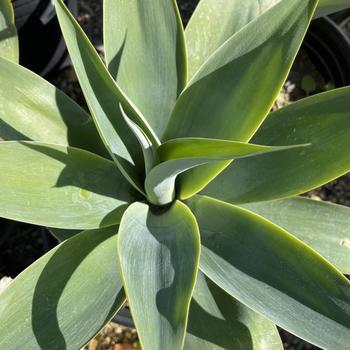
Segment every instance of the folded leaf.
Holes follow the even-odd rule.
[[[350,170],[350,154],[348,150],[350,146],[350,86],[320,94],[294,103],[271,114],[265,121],[252,140],[255,143],[274,145],[302,143],[311,143],[311,146],[300,149],[282,151],[277,154],[266,154],[256,158],[238,160],[231,165],[206,188],[202,193],[231,203],[242,203],[262,201],[287,197],[299,194],[320,186],[344,174]]]
[[[109,71],[126,94],[136,105],[149,122],[157,135],[161,136],[164,130],[175,102],[186,82],[186,57],[182,24],[175,0],[130,1],[106,0],[104,4],[104,35],[106,60]]]
[[[309,245],[327,259],[345,274],[350,274],[350,208],[343,206],[299,197],[288,199],[247,204],[242,207],[260,215],[285,229]]]
[[[250,22],[268,9],[281,0],[229,0],[201,0],[195,10],[186,28],[186,39],[188,54],[188,62],[189,78],[192,78],[194,75],[210,56],[212,54],[233,35]]]
[[[121,103],[129,117],[140,126],[153,142],[154,137],[143,118],[119,88],[111,77],[98,54],[78,24],[65,6],[62,0],[56,0],[56,11],[69,53],[93,118],[107,149],[122,173],[133,186],[142,193],[141,176],[137,173],[143,169],[142,153],[137,140],[129,128],[124,119],[119,108],[119,103]]]
[[[121,306],[125,299],[120,275],[118,271],[118,263],[115,249],[117,242],[116,227],[111,228],[84,232],[53,249],[20,274],[0,295],[0,349],[19,349],[24,347],[28,349],[81,349],[113,316]]]
[[[16,64],[1,58],[0,59],[0,103],[1,107],[0,112],[0,139],[7,140],[30,140],[76,147],[85,149],[104,156],[107,154],[96,129],[89,115],[71,99],[59,90],[36,74]]]
[[[120,217],[129,201],[133,200],[133,189],[121,175],[114,163],[89,152],[69,147],[29,142],[0,142],[0,182],[1,186],[0,207],[0,217],[47,226],[71,229],[89,229],[114,225],[120,223]]]
[[[205,349],[212,350],[235,349],[283,350],[282,343],[275,325],[270,321],[246,307],[221,289],[199,272],[196,285],[191,303],[186,337],[184,350],[201,350]]]
[[[347,349],[350,339],[350,282],[337,270],[318,254],[301,241],[263,218],[248,211],[207,197],[195,196],[188,203],[195,215],[200,229],[202,246],[201,253],[200,268],[208,277],[227,292],[254,310],[262,314],[283,328],[322,348],[331,349]]]
[[[273,147],[226,140],[202,138],[180,138],[167,141],[160,145],[157,151],[161,161],[184,158],[229,158],[254,156],[258,154],[273,152],[293,148],[308,147],[310,144],[306,144],[287,146],[275,146]]]
[[[15,25],[15,21],[13,8],[10,0],[2,0],[0,3],[0,56],[18,63],[19,58],[18,43],[17,31]]]
[[[175,182],[178,176],[183,173],[201,165],[226,159],[230,159],[258,155],[262,153],[279,151],[286,148],[283,146],[273,148],[264,146],[223,140],[192,138],[186,138],[171,140],[161,145],[157,150],[161,160],[167,160],[153,168],[146,177],[145,184],[145,188],[148,198],[153,204],[160,205],[164,205],[170,203],[175,197]],[[294,147],[304,147],[308,145],[295,145]]]
[[[138,141],[142,150],[145,169],[144,173],[147,174],[155,165],[158,161],[157,153],[155,147],[152,143],[147,136],[138,125],[131,120],[126,114],[121,104],[119,107],[126,122]]]
[[[189,305],[196,279],[200,248],[198,227],[194,217],[188,208],[182,203],[177,201],[166,212],[154,212],[147,204],[135,203],[128,208],[121,221],[118,240],[118,248],[124,286],[127,297],[143,350],[182,349],[186,328]]]
[[[311,19],[317,0],[283,0],[247,25],[228,40],[215,52],[209,58],[190,82],[188,86],[180,96],[173,111],[164,139],[183,137],[203,137],[218,138],[245,142],[249,140],[266,116],[274,102],[287,76]],[[180,192],[181,197],[185,198],[199,191],[230,163],[224,162],[214,166],[198,168],[183,176]]]

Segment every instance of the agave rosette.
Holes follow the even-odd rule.
[[[344,2],[308,0],[254,1],[201,0],[184,32],[175,0],[138,1],[104,0],[105,62],[100,57],[62,1],[56,0],[56,10],[69,53],[90,111],[86,112],[64,94],[38,76],[8,59],[16,57],[16,45],[12,45],[12,55],[0,59],[0,138],[1,186],[0,217],[47,226],[62,242],[19,275],[0,296],[0,349],[17,349],[25,343],[28,349],[79,349],[98,333],[122,306],[127,298],[143,349],[283,349],[275,324],[325,349],[346,349],[350,340],[350,284],[343,274],[350,272],[349,236],[350,209],[297,196],[342,175],[350,170],[350,88],[337,89],[299,101],[272,113],[271,108],[287,76],[312,17],[344,7]]]

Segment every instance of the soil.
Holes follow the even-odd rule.
[[[0,225],[2,232],[0,239],[0,278],[4,275],[14,277],[43,254],[46,249],[43,238],[45,234],[45,229],[32,225],[17,223],[6,220],[0,219]],[[274,109],[280,108],[287,104],[309,95],[321,92],[332,88],[332,84],[326,81],[313,65],[305,50],[301,49],[289,76],[275,104]],[[136,330],[111,323],[84,349],[93,350],[125,350],[139,347]],[[102,52],[102,0],[79,0],[79,10],[78,19],[95,47],[98,51]],[[345,205],[350,206],[350,175],[348,174],[316,190],[310,192],[306,195]],[[51,81],[80,104],[87,108],[73,69],[69,67]],[[319,349],[311,345],[282,330],[280,330],[285,350],[294,350]],[[177,0],[185,26],[199,0]],[[350,35],[350,20],[343,25]]]

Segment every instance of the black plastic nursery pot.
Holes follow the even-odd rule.
[[[22,65],[39,74],[46,77],[53,76],[66,64],[67,58],[67,53],[63,38],[61,33],[52,0],[13,0],[13,5],[15,13],[16,25],[18,32],[19,39],[20,61]],[[77,0],[67,0],[65,1],[71,12],[75,15],[77,14]]]
[[[319,72],[321,73],[325,80],[330,82],[336,87],[340,87],[350,85],[350,40],[341,28],[331,19],[327,17],[323,17],[312,21],[311,24],[302,46],[307,53]]]

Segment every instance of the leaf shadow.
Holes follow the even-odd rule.
[[[219,318],[206,310],[196,300],[196,292],[191,301],[188,324],[187,333],[195,337],[203,340],[227,350],[234,350],[238,349],[253,350],[253,344],[251,334],[249,329],[245,324],[240,321],[240,317],[239,302],[235,301],[225,292],[206,277],[203,277],[208,286],[208,291],[216,307],[220,312],[222,317]]]
[[[117,94],[118,87],[111,77],[108,77],[109,72],[102,72],[107,68],[99,63],[99,59],[95,58],[84,39],[76,32],[76,40],[80,53],[79,57],[83,66],[88,83],[93,90],[95,100],[96,100],[98,107],[108,120],[110,124],[109,141],[113,138],[118,144],[118,154],[114,153],[119,162],[129,169],[137,168],[144,169],[143,158],[140,146],[133,133],[122,115],[119,106],[120,102],[129,115],[129,106],[125,105],[125,102],[123,98],[119,101]]]
[[[10,140],[29,141],[31,141],[31,139],[13,127],[2,119],[0,117],[0,140],[5,140],[3,141]]]
[[[125,47],[127,38],[127,29],[125,32],[124,38],[120,46],[120,47],[113,58],[111,60],[108,65],[108,69],[114,79],[118,76],[118,74]]]
[[[237,208],[232,213],[232,208],[217,207],[211,206],[211,217],[217,217],[223,220],[212,219],[210,223],[206,218],[204,224],[199,221],[202,247],[206,250],[219,257],[227,264],[244,276],[255,281],[257,287],[265,290],[264,301],[264,306],[271,314],[280,312],[281,306],[286,303],[286,297],[292,301],[295,308],[297,304],[302,305],[311,312],[320,313],[324,316],[346,327],[350,327],[350,318],[344,318],[344,314],[349,315],[350,291],[345,286],[337,287],[338,291],[333,291],[335,295],[328,295],[324,288],[326,283],[334,282],[336,277],[330,274],[323,276],[323,280],[314,279],[309,277],[321,273],[319,269],[324,267],[323,263],[317,261],[313,255],[305,254],[297,254],[296,245],[292,250],[288,238],[274,230],[272,234],[267,234],[267,230],[271,230],[270,224],[266,222],[253,221],[250,215]],[[230,231],[227,231],[228,215],[236,219],[230,221]],[[255,298],[262,297],[263,293],[257,289]],[[207,215],[204,210],[200,215]]]
[[[47,350],[55,349],[62,350],[67,350],[67,343],[61,328],[64,324],[64,320],[58,316],[58,305],[63,292],[70,280],[72,276],[82,262],[92,251],[97,246],[107,239],[112,235],[111,231],[101,231],[99,235],[93,235],[94,232],[88,232],[95,244],[81,244],[76,250],[76,244],[72,244],[72,241],[80,238],[77,236],[59,246],[50,258],[41,272],[36,284],[32,301],[32,312],[31,319],[33,332],[40,349]],[[123,289],[117,293],[115,302],[118,303],[120,298],[124,298]],[[112,317],[113,309],[113,305],[106,320]],[[53,276],[58,276],[59,280],[53,280]],[[66,320],[70,316],[64,315]],[[86,235],[86,231],[82,233]]]
[[[15,37],[17,36],[16,27],[12,24],[10,23],[7,28],[4,29],[0,31],[0,42],[4,40],[11,39],[9,38]]]
[[[109,161],[109,166],[100,166],[97,161],[95,166],[91,168],[91,162],[81,157],[77,156],[77,150],[73,148],[67,148],[67,154],[58,150],[33,143],[23,142],[23,145],[58,161],[65,165],[58,177],[54,187],[62,187],[71,186],[86,191],[86,193],[92,193],[119,200],[125,203],[120,205],[106,215],[100,222],[100,227],[111,225],[116,223],[117,218],[121,218],[128,204],[140,196],[137,191],[128,184],[119,171],[113,162]],[[113,176],[106,176],[106,171],[113,174]]]
[[[196,275],[197,271],[190,273],[186,273],[184,269],[184,263],[189,270],[196,265],[196,260],[192,244],[184,245],[181,239],[173,236],[173,227],[165,226],[164,230],[154,229],[154,215],[162,215],[162,213],[156,213],[151,210],[149,211],[146,224],[150,233],[160,245],[160,264],[167,264],[168,269],[167,274],[162,275],[161,285],[155,296],[155,301],[159,314],[165,318],[175,334],[181,335],[181,327],[185,325],[187,316],[182,306],[179,306],[177,302],[184,299],[184,296],[190,293],[191,286]]]

